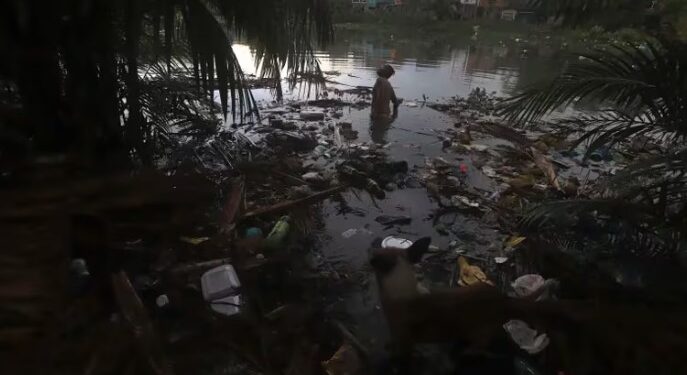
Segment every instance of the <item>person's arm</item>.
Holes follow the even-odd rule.
[[[398,107],[400,106],[401,102],[396,96],[395,91],[391,85],[389,84],[390,95],[391,101],[393,105],[393,116],[395,117],[398,113]]]

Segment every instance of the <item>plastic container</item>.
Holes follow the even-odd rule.
[[[235,295],[231,296],[228,296],[224,298],[212,301],[210,306],[212,310],[219,313],[227,316],[231,316],[240,313],[241,309],[241,303],[242,297],[239,295]]]
[[[284,244],[286,239],[288,236],[290,228],[290,216],[283,216],[275,225],[267,237],[265,244],[268,250],[275,250],[279,248]]]
[[[203,296],[206,301],[213,301],[239,294],[240,282],[233,266],[231,265],[223,265],[209,270],[204,273],[201,278],[201,284]]]
[[[413,243],[412,241],[406,239],[390,236],[388,236],[382,240],[382,248],[393,248],[406,249],[410,247]]]
[[[250,227],[246,229],[245,236],[247,238],[261,238],[263,237],[263,233],[261,229],[257,227]]]

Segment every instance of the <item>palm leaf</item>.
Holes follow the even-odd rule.
[[[672,120],[685,113],[684,98],[686,91],[685,76],[680,67],[687,61],[687,55],[684,51],[684,46],[677,46],[675,42],[664,41],[659,42],[647,39],[641,47],[631,46],[613,46],[606,50],[597,50],[589,54],[577,54],[573,56],[583,59],[571,63],[563,73],[542,87],[533,87],[501,104],[500,110],[509,120],[523,124],[531,123],[561,107],[570,105],[579,100],[598,103],[630,115],[640,113],[649,113],[653,118],[661,119],[668,130],[685,132],[685,126]]]

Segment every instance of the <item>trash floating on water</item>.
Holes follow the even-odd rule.
[[[496,172],[492,167],[488,166],[484,166],[483,168],[482,166],[482,172],[487,176],[493,178],[497,177],[497,173]]]
[[[209,302],[213,310],[224,315],[231,316],[239,313],[241,299],[239,294],[241,285],[233,265],[226,264],[212,269],[205,272],[201,277],[201,288],[204,299]]]
[[[459,272],[458,279],[459,277],[458,284],[462,286],[468,286],[477,284],[482,283],[493,285],[493,283],[488,279],[486,275],[478,266],[470,265],[467,260],[464,256],[460,256],[457,261],[458,268]]]
[[[352,228],[347,230],[342,233],[342,237],[346,238],[347,239],[353,237],[359,231],[355,228]]]
[[[382,248],[395,248],[406,249],[410,247],[413,243],[412,241],[405,239],[392,236],[387,236],[389,237],[384,238],[382,242]]]
[[[536,354],[546,349],[550,341],[548,337],[545,333],[540,334],[535,330],[529,327],[529,325],[523,321],[519,320],[510,320],[503,325],[503,327],[517,345],[530,354]]]
[[[529,274],[518,277],[511,285],[517,297],[535,297],[537,301],[554,298],[557,287],[558,289],[559,282],[554,279],[544,279],[541,275],[535,274]]]
[[[456,195],[455,195],[451,197],[451,204],[454,206],[460,206],[462,205],[474,208],[476,208],[480,206],[480,204],[476,202],[472,201],[468,198],[464,196]]]

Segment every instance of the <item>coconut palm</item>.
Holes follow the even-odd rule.
[[[637,45],[616,45],[578,55],[564,72],[547,84],[529,90],[505,102],[501,110],[514,123],[534,125],[545,116],[560,108],[581,100],[599,104],[599,110],[555,120],[569,126],[575,126],[582,134],[572,146],[586,145],[585,158],[598,149],[604,147],[614,148],[629,154],[646,142],[661,144],[660,150],[648,156],[640,155],[627,168],[600,182],[595,194],[586,200],[571,200],[549,203],[536,208],[525,221],[529,224],[548,225],[563,217],[568,226],[570,216],[603,224],[612,242],[628,247],[654,251],[674,251],[680,249],[687,229],[684,217],[687,200],[687,149],[684,144],[687,133],[687,60],[687,44],[676,40],[662,37],[658,39],[647,39]]]
[[[245,38],[254,44],[265,75],[278,76],[286,65],[292,75],[317,72],[319,68],[312,52],[314,42],[325,43],[333,36],[327,0],[266,0],[255,2],[224,0],[62,0],[46,2],[35,0],[9,0],[4,2],[0,30],[0,51],[5,58],[0,64],[0,81],[3,85],[3,98],[13,98],[19,105],[10,105],[9,100],[2,102],[4,115],[3,132],[19,135],[30,149],[46,151],[73,151],[84,155],[109,157],[118,150],[127,158],[131,149],[138,160],[149,160],[157,122],[152,116],[150,100],[168,101],[166,108],[195,105],[205,97],[212,104],[211,94],[218,89],[221,112],[239,121],[255,112],[255,103],[245,85],[242,70],[230,46],[236,38]],[[154,88],[159,95],[160,87],[173,82],[175,96],[152,98],[153,94],[145,91]],[[153,67],[167,70],[164,74],[146,75]],[[178,90],[180,81],[189,87],[183,94]]]

